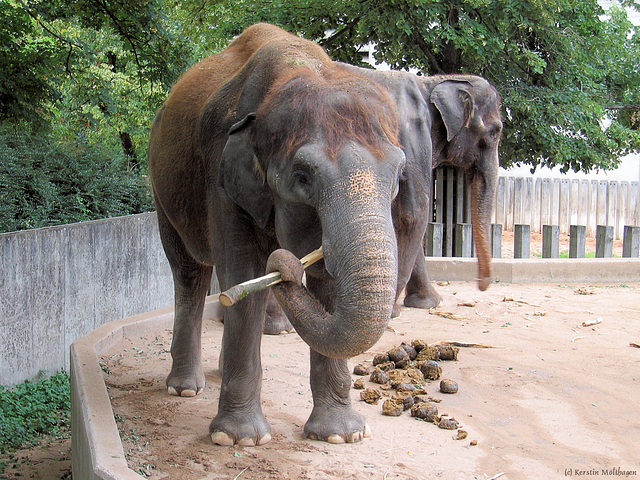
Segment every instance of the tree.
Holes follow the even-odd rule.
[[[466,73],[482,75],[491,81],[502,95],[505,126],[501,149],[502,165],[520,164],[559,166],[566,170],[614,169],[620,156],[640,149],[640,70],[637,60],[640,56],[640,37],[636,29],[627,19],[624,9],[614,6],[606,17],[596,0],[540,0],[536,1],[506,0],[305,0],[275,4],[259,0],[215,3],[208,11],[217,24],[216,33],[230,36],[254,21],[270,21],[322,44],[334,58],[355,63],[360,63],[359,47],[368,43],[376,44],[376,59],[398,69],[414,69],[421,74]],[[634,2],[626,1],[625,6],[638,6]]]
[[[0,121],[26,121],[30,124],[49,124],[61,139],[71,141],[118,144],[134,165],[138,163],[137,150],[144,151],[150,121],[171,86],[190,61],[189,45],[180,38],[154,0],[4,0],[0,5],[0,15],[10,26],[1,33],[4,52],[0,85],[1,98]]]

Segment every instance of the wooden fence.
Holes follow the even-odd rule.
[[[620,181],[535,178],[500,176],[498,183],[495,207],[492,217],[492,223],[501,224],[506,231],[512,231],[515,224],[530,225],[531,232],[542,233],[542,225],[558,225],[561,233],[569,234],[571,225],[585,225],[587,237],[595,237],[597,225],[605,225],[613,227],[615,239],[622,238],[625,226],[640,226],[640,189],[637,181]],[[450,167],[436,169],[434,176],[434,205],[433,222],[444,224],[444,256],[452,256],[455,224],[470,223],[470,196],[464,180],[464,173]]]

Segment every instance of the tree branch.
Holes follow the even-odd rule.
[[[631,104],[627,105],[616,105],[604,106],[603,108],[607,109],[608,110],[640,110],[640,104]]]
[[[433,53],[431,51],[428,45],[423,38],[419,33],[412,29],[412,33],[417,44],[420,49],[424,54],[427,58],[432,69],[437,74],[443,74],[445,73],[443,69]]]
[[[335,40],[354,28],[359,22],[363,18],[362,14],[351,21],[341,29],[336,31],[328,37],[317,42],[324,47],[327,47],[333,44]]]

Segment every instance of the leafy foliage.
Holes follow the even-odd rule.
[[[109,151],[98,146],[65,144],[57,142],[46,136],[25,136],[0,129],[0,158],[4,159],[0,165],[0,232],[41,227],[148,211],[152,206],[150,192],[144,177],[131,169],[127,158],[119,151]]]
[[[640,54],[640,36],[622,8],[614,5],[606,15],[596,0],[542,0],[534,2],[515,0],[357,0],[338,2],[333,0],[282,2],[274,9],[272,2],[244,0],[238,3],[224,2],[216,5],[219,31],[238,33],[243,25],[260,20],[274,22],[323,44],[334,58],[355,63],[360,61],[359,49],[370,42],[376,45],[376,60],[399,69],[411,69],[421,74],[466,73],[483,75],[497,87],[503,98],[505,128],[501,149],[502,165],[520,164],[560,166],[565,170],[614,169],[620,156],[640,149],[640,70],[637,59]],[[635,2],[626,1],[625,5],[638,7]]]
[[[61,372],[47,379],[36,382],[26,382],[11,388],[0,386],[0,453],[5,453],[35,441],[40,435],[64,436],[69,434],[70,426],[70,383],[68,374]]]
[[[560,166],[565,170],[613,169],[621,156],[640,149],[640,34],[619,5],[604,13],[597,0],[372,0],[126,0],[2,0],[0,8],[0,120],[0,125],[36,139],[22,144],[20,153],[8,147],[12,155],[2,172],[1,184],[9,188],[1,208],[5,228],[24,228],[151,207],[144,194],[130,191],[132,177],[145,175],[147,142],[150,123],[175,80],[190,64],[225,47],[231,39],[249,25],[259,21],[271,22],[322,44],[334,59],[362,65],[362,46],[376,45],[375,59],[397,69],[410,69],[420,74],[467,73],[488,77],[502,95],[505,126],[501,150],[502,165],[520,164]],[[54,160],[43,161],[44,142],[64,161],[66,174],[56,174]],[[69,188],[71,171],[88,172],[90,163],[96,164],[93,173],[75,181],[99,191]],[[90,175],[107,175],[114,193],[101,200],[105,185]],[[637,8],[640,4],[633,0],[621,0],[622,7]],[[116,208],[113,197],[123,200]],[[26,220],[31,209],[35,218]],[[76,162],[68,156],[79,155]]]

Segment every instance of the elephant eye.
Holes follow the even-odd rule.
[[[296,168],[293,172],[293,177],[296,183],[305,186],[309,185],[311,182],[311,176],[309,171],[303,168]]]

